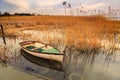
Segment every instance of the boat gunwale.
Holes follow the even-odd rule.
[[[58,51],[59,53],[55,54],[57,53],[53,53],[43,52],[36,52],[32,50],[24,48],[23,45],[26,45],[28,44],[26,42],[30,42],[33,43],[38,42],[36,43],[47,44],[42,42],[36,41],[25,41],[23,42],[21,42],[19,43],[22,48],[29,51],[36,53],[46,54],[53,55],[53,54],[56,55],[64,55],[62,52],[61,54],[59,50],[52,46],[48,44],[46,45],[49,45],[51,47],[52,47]],[[23,44],[25,43],[26,43],[26,44]]]

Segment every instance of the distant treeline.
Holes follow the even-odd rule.
[[[16,13],[13,15],[24,16],[32,16],[36,14],[32,13],[34,14],[28,13]]]
[[[17,12],[13,14],[8,13],[10,12],[6,12],[2,13],[0,10],[0,16],[35,16],[37,14],[33,13],[32,14],[30,13],[17,13]],[[40,15],[39,13],[38,15]]]

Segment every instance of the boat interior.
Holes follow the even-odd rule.
[[[23,45],[24,48],[32,51],[37,52],[50,53],[57,53],[58,55],[59,51],[52,47],[46,44],[42,43],[34,42],[36,43],[30,43]]]

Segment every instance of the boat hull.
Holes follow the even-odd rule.
[[[63,62],[63,54],[48,54],[50,53],[46,54],[48,53],[36,52],[26,49],[25,46],[24,48],[22,43],[26,43],[24,42],[23,42],[21,43],[20,44],[23,50],[29,54],[33,55],[34,56],[42,58],[56,61],[61,62]]]
[[[23,48],[22,48],[24,51],[34,56],[47,59],[53,60],[61,62],[63,61],[63,55],[58,55],[50,54],[46,54],[40,53],[32,52]]]

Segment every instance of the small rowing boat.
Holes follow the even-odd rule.
[[[63,61],[63,53],[60,53],[60,51],[53,47],[47,44],[36,41],[24,41],[26,42],[21,42],[20,45],[24,51],[34,56],[42,58],[47,59],[53,60],[61,62]]]

